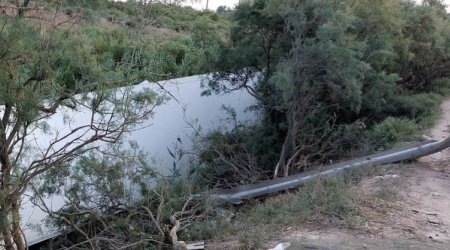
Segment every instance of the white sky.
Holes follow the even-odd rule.
[[[218,6],[223,6],[223,5],[227,6],[231,8],[235,6],[240,1],[238,0],[209,0],[209,4],[208,8],[211,10],[216,10]],[[191,6],[196,9],[205,9],[206,5],[206,0],[200,0],[200,2],[198,3],[192,3],[188,1],[186,4],[187,5]]]
[[[209,7],[207,7],[211,10],[216,10],[218,6],[224,5],[229,7],[231,8],[235,6],[239,1],[240,0],[209,0]],[[185,5],[189,5],[196,9],[204,9],[206,6],[206,0],[200,0],[200,2],[198,3],[192,3],[188,1]],[[447,11],[449,11],[450,13],[450,0],[446,0],[444,1],[447,6]],[[422,0],[414,0],[417,2],[422,2]]]

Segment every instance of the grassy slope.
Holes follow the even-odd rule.
[[[57,8],[45,1],[31,1],[30,10],[25,13],[26,20],[47,31],[53,28],[63,36],[63,34],[70,38],[83,36],[86,42],[94,44],[95,51],[112,53],[116,57],[121,57],[130,46],[143,46],[147,58],[152,58],[145,64],[152,75],[150,80],[159,80],[203,73],[202,67],[196,63],[202,55],[200,41],[195,37],[198,32],[199,21],[206,21],[216,37],[226,37],[228,33],[230,22],[226,16],[210,12],[197,11],[189,7],[171,6],[160,4],[155,4],[144,6],[137,4],[117,2],[109,2],[99,5],[81,5],[82,1],[67,1]],[[15,16],[16,12],[14,5],[10,4],[2,7],[1,15]]]

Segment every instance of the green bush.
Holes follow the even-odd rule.
[[[65,0],[63,3],[68,6],[75,6],[80,7],[97,9],[104,8],[107,6],[109,1],[107,0]]]
[[[411,141],[417,139],[419,134],[419,129],[417,125],[411,120],[404,118],[388,117],[382,122],[374,126],[372,133],[373,141],[376,146],[385,148],[390,147],[399,142],[406,141]]]
[[[396,110],[392,114],[392,116],[402,117],[406,117],[410,119],[415,121],[421,127],[426,127],[431,126],[438,116],[440,111],[439,107],[441,102],[443,98],[441,95],[433,93],[421,93],[417,94],[403,95],[395,96],[392,100],[391,106]]]
[[[446,96],[450,95],[450,78],[442,78],[435,80],[432,84],[432,88],[433,92]]]
[[[164,51],[166,51],[167,55],[168,56],[169,56],[174,60],[176,65],[180,65],[183,61],[185,57],[185,54],[188,52],[189,48],[181,41],[169,41],[168,43],[164,45],[163,50]]]

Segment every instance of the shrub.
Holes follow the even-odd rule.
[[[441,95],[446,96],[450,95],[450,78],[441,78],[434,81],[433,80],[432,87],[432,91]]]
[[[188,52],[189,48],[185,45],[184,46],[183,41],[169,41],[168,43],[164,45],[163,49],[167,54],[169,56],[174,60],[176,65],[180,65],[184,59],[185,58],[185,54]]]
[[[388,117],[382,122],[374,126],[372,133],[373,141],[376,146],[385,148],[390,147],[399,142],[406,141],[410,141],[415,139],[418,137],[419,131],[418,126],[411,120],[404,118]]]
[[[392,99],[392,106],[395,110],[391,116],[406,117],[414,121],[422,127],[426,127],[432,125],[435,119],[438,117],[440,104],[442,100],[442,96],[438,94],[432,93],[422,93],[418,94],[404,95],[397,96]]]
[[[108,1],[106,0],[65,0],[64,3],[65,5],[70,6],[75,6],[87,8],[98,9],[106,7],[108,5]]]

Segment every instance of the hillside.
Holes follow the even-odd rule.
[[[64,1],[56,5],[47,1],[30,1],[29,5],[24,9],[24,20],[43,32],[58,33],[66,39],[79,38],[87,39],[87,43],[93,42],[94,49],[101,53],[112,53],[116,61],[128,52],[127,43],[145,47],[145,57],[151,59],[146,67],[151,67],[151,75],[141,77],[143,79],[158,80],[204,73],[201,63],[205,60],[202,51],[202,36],[210,36],[219,40],[227,37],[230,21],[226,16],[212,12],[197,11],[189,7],[183,7],[176,5],[154,4],[143,6],[138,3],[102,1]],[[0,8],[3,18],[17,16],[19,7],[7,1],[1,1]]]

